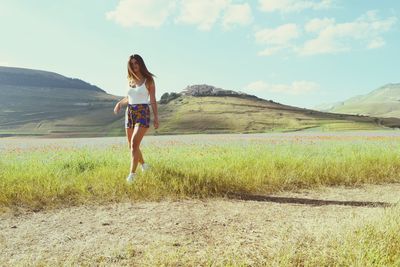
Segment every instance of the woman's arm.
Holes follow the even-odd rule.
[[[120,106],[124,106],[128,104],[128,97],[127,96],[125,97],[118,102],[120,105]]]
[[[153,111],[154,121],[154,125],[155,129],[157,129],[159,125],[158,119],[158,115],[157,104],[155,94],[155,85],[154,80],[153,80],[149,82],[149,87],[148,85],[150,97],[150,103]]]
[[[124,106],[128,104],[128,97],[125,97],[117,103],[114,108],[114,113],[117,114],[118,114],[122,106]]]

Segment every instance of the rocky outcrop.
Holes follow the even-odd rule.
[[[251,96],[247,94],[242,92],[238,92],[231,90],[227,90],[204,84],[200,85],[191,85],[186,87],[181,93],[181,94],[189,96]]]

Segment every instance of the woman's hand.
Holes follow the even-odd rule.
[[[156,130],[159,126],[159,123],[158,118],[155,118],[154,121],[154,127]]]
[[[114,113],[117,114],[118,114],[121,108],[121,105],[119,101],[114,108]]]

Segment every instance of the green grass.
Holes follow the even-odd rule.
[[[144,146],[141,151],[147,162],[153,166],[152,171],[140,175],[134,185],[128,186],[124,180],[129,168],[129,150],[124,146],[115,145],[93,148],[85,147],[81,148],[54,146],[21,149],[7,148],[0,151],[0,208],[15,208],[22,207],[36,210],[63,206],[131,200],[138,201],[171,198],[197,198],[219,196],[234,192],[239,193],[258,194],[328,185],[354,185],[369,183],[400,182],[400,144],[397,138],[369,137],[358,140],[336,137],[334,141],[326,137],[318,137],[286,140],[272,139],[265,141],[255,140],[216,145],[210,144],[185,145],[172,143],[167,146]],[[193,254],[184,247],[166,253],[161,250],[163,246],[157,243],[142,252],[133,246],[119,252],[110,260],[138,263],[148,266],[344,266],[400,266],[400,206],[388,208],[384,217],[371,219],[367,223],[321,239],[313,236],[303,236],[294,243],[282,240],[282,247],[270,252],[260,244],[259,252],[247,255],[240,249],[220,255],[212,251],[205,251],[201,257]],[[109,263],[107,258],[90,259],[97,264]]]
[[[129,200],[159,200],[167,198],[199,198],[223,196],[229,193],[242,193],[255,194],[317,187],[323,185],[354,185],[367,183],[400,182],[400,144],[396,140],[378,139],[354,141],[346,140],[329,141],[315,140],[295,140],[280,142],[276,141],[262,142],[231,143],[218,145],[208,144],[156,146],[146,146],[141,149],[146,161],[152,166],[152,171],[141,173],[138,167],[139,176],[134,185],[130,186],[125,183],[125,178],[129,171],[130,151],[124,146],[114,146],[92,149],[85,147],[81,148],[48,146],[43,148],[7,149],[0,151],[0,207],[24,207],[37,209],[82,204],[89,202],[99,203]]]

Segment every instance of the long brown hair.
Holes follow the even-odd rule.
[[[130,84],[135,83],[135,79],[138,80],[140,80],[138,78],[133,71],[130,60],[131,61],[134,58],[137,62],[139,65],[139,70],[141,73],[146,79],[152,80],[154,79],[152,78],[156,76],[149,71],[148,70],[141,56],[137,54],[135,54],[130,56],[128,62],[127,67],[128,75],[127,77]]]

